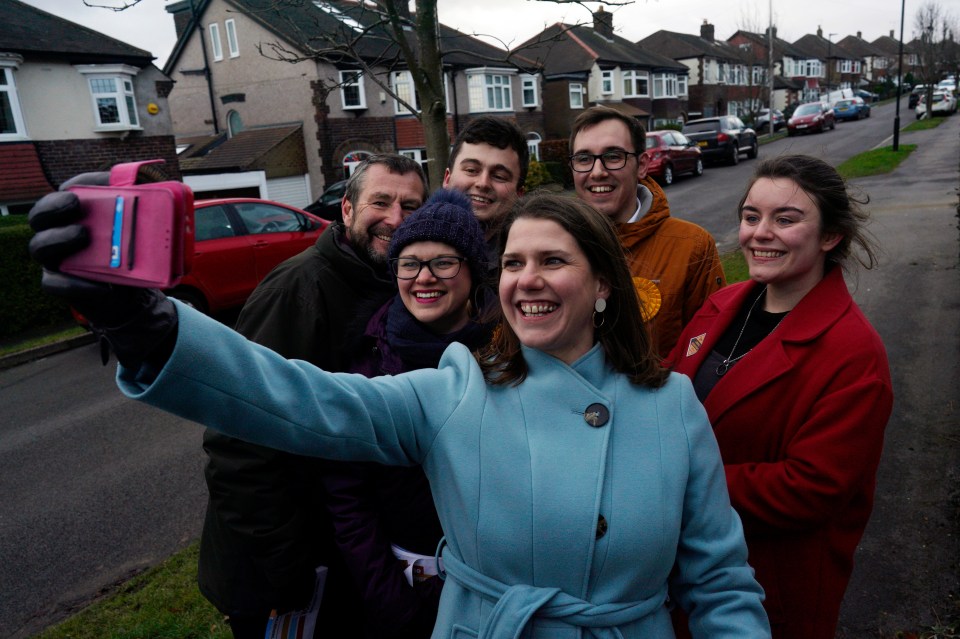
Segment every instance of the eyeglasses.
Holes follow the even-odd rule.
[[[439,256],[428,260],[419,260],[414,258],[402,257],[389,260],[393,272],[398,279],[408,280],[415,279],[425,265],[432,275],[439,279],[450,279],[456,277],[460,271],[461,265],[467,258],[456,256]]]
[[[599,159],[603,167],[607,170],[617,170],[624,167],[629,156],[639,156],[639,152],[630,152],[620,149],[613,149],[600,154],[577,153],[570,156],[569,159],[571,167],[575,172],[589,172],[593,170],[596,160]]]

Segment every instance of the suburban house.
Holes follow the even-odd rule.
[[[806,56],[808,60],[819,60],[822,64],[822,80],[818,88],[821,95],[844,89],[860,89],[860,80],[864,72],[862,59],[858,56],[847,51],[831,38],[837,34],[830,34],[825,38],[820,27],[816,34],[807,34],[793,43],[794,47]],[[808,89],[813,88],[808,83]]]
[[[791,44],[777,36],[777,28],[775,25],[772,29],[774,79],[773,108],[783,110],[789,105],[803,100],[806,86],[808,67],[806,57]],[[770,49],[770,32],[756,33],[743,30],[739,30],[726,40],[729,44],[746,53],[751,57],[753,67],[769,65]],[[818,72],[820,67],[819,61],[814,65],[809,65],[809,71]],[[768,80],[764,71],[764,83]]]
[[[891,65],[885,52],[862,38],[862,32],[858,31],[855,36],[849,35],[839,41],[838,45],[845,51],[860,58],[863,62],[861,87],[884,82],[888,76],[888,69],[893,67],[895,71],[895,64]],[[855,85],[855,89],[860,87]]]
[[[656,129],[666,123],[677,122],[686,117],[689,71],[687,67],[666,56],[655,53],[614,33],[613,15],[600,7],[593,15],[593,25],[572,25],[556,23],[514,49],[514,53],[530,60],[541,70],[544,128],[548,139],[565,139],[569,137],[571,123],[582,110],[592,105],[605,105],[639,119],[647,129]]]
[[[177,24],[178,42],[164,70],[177,82],[170,97],[186,183],[203,194],[254,194],[299,206],[310,204],[328,185],[347,177],[357,164],[374,152],[399,152],[426,164],[432,160],[427,156],[423,128],[411,109],[421,108],[409,71],[405,68],[396,45],[381,25],[383,16],[377,5],[329,0],[278,5],[268,0],[186,0],[166,6]],[[537,158],[544,133],[540,78],[507,61],[507,52],[442,25],[439,34],[444,73],[448,131],[452,139],[470,119],[484,113],[514,119],[528,135],[533,156]],[[329,37],[353,43],[357,56],[335,56],[329,49]]]
[[[880,36],[870,44],[884,54],[887,59],[887,76],[896,83],[899,68],[901,47],[900,42],[895,36],[894,31],[890,30],[888,35]],[[910,44],[905,42],[902,47],[903,65],[901,76],[914,72],[920,63],[919,57]]]
[[[689,73],[687,115],[689,119],[722,115],[734,115],[743,117],[756,112],[767,104],[767,59],[750,43],[735,45],[716,39],[714,26],[705,20],[701,26],[699,35],[660,30],[636,43],[649,50],[654,50],[686,66]]]
[[[175,179],[180,177],[167,98],[173,83],[154,64],[150,53],[15,0],[0,0],[3,27],[0,31],[0,215],[25,214],[37,199],[77,173],[106,169],[115,163],[158,158],[166,159],[166,172]]]

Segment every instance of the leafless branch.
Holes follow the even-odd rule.
[[[83,0],[83,4],[88,7],[95,8],[105,9],[117,12],[123,11],[139,4],[143,0],[128,0],[119,6],[115,6],[96,4],[92,3],[87,0]]]

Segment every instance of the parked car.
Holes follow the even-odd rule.
[[[912,89],[909,96],[908,101],[908,109],[915,109],[919,101],[921,95],[926,93],[927,89],[926,85],[915,85]]]
[[[325,189],[321,195],[316,201],[305,207],[306,211],[327,220],[334,221],[342,221],[341,203],[346,189],[347,180],[343,180],[334,183]]]
[[[834,129],[836,125],[834,110],[827,104],[820,102],[812,102],[799,105],[794,111],[787,124],[788,135],[790,136],[813,131],[822,132],[828,129]]]
[[[297,208],[273,201],[249,198],[198,200],[195,204],[195,248],[192,269],[175,288],[165,292],[202,311],[212,313],[242,305],[259,282],[279,263],[311,246],[331,222]]]
[[[756,131],[746,126],[738,116],[727,115],[688,121],[683,127],[682,133],[691,140],[695,141],[701,150],[705,161],[725,161],[735,165],[739,162],[739,155],[745,153],[749,159],[757,158],[759,146]]]
[[[938,91],[933,92],[932,101],[931,115],[949,115],[957,111],[957,100],[950,91]],[[926,94],[922,94],[915,110],[916,118],[919,119],[927,113]]]
[[[769,109],[761,109],[755,121],[755,127],[756,131],[762,134],[768,132],[770,119],[769,114]],[[780,110],[774,109],[773,126],[775,133],[784,127],[786,122],[784,115]]]
[[[680,132],[671,130],[654,130],[646,133],[645,154],[648,159],[647,173],[666,186],[672,184],[676,175],[685,174],[700,176],[703,172],[703,166],[702,153],[697,143],[687,138]]]
[[[848,99],[839,100],[833,104],[832,108],[834,112],[835,119],[838,121],[845,120],[858,120],[870,116],[870,107],[862,98],[857,97]]]
[[[879,95],[875,93],[862,89],[855,91],[856,96],[863,99],[867,103],[873,103],[879,101]]]

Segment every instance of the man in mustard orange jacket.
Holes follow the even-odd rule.
[[[725,279],[714,239],[706,230],[690,222],[671,217],[666,197],[654,180],[646,175],[645,134],[642,125],[636,120],[607,107],[599,106],[585,110],[573,123],[570,140],[571,164],[577,196],[617,222],[618,230],[656,347],[661,357],[666,357],[674,346],[682,330],[709,295],[725,285]]]

